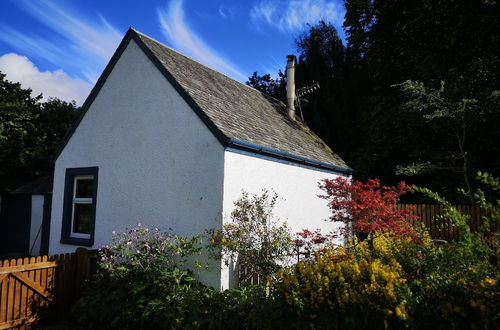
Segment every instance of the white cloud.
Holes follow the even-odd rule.
[[[34,35],[25,34],[5,25],[0,25],[0,39],[8,43],[19,51],[32,57],[42,58],[60,67],[64,67],[68,70],[78,72],[89,82],[94,83],[111,57],[122,37],[122,33],[114,27],[101,16],[91,19],[84,17],[74,9],[61,7],[51,1],[43,0],[36,1],[17,1],[20,7],[35,18],[50,28],[54,33],[49,39]]]
[[[189,28],[185,21],[184,13],[182,0],[171,0],[166,9],[158,8],[158,17],[162,32],[167,39],[176,49],[202,63],[226,74],[238,80],[243,81],[247,79],[247,76],[243,74],[223,56],[215,51],[210,47],[193,31]]]
[[[315,24],[321,20],[331,23],[338,28],[342,27],[345,11],[343,6],[340,2],[336,2],[323,0],[291,0],[287,1],[279,0],[270,0],[264,1],[260,0],[251,7],[250,15],[251,21],[259,27],[263,24],[271,26],[276,28],[282,32],[293,32],[303,29],[307,23],[311,24]]]
[[[75,100],[78,105],[82,104],[90,91],[91,85],[81,79],[73,78],[61,70],[41,72],[27,57],[12,53],[0,56],[0,70],[6,75],[6,79],[15,82],[19,82],[23,88],[28,88],[32,89],[32,96],[36,96],[42,93],[45,101],[50,97],[56,97],[65,101],[70,101]]]

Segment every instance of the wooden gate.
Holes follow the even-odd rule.
[[[89,275],[89,261],[87,250],[79,249],[77,253],[38,257],[24,258],[0,261],[0,329],[17,328],[24,328],[50,313],[65,314],[79,296],[84,279]]]

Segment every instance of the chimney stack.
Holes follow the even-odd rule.
[[[286,76],[286,80],[287,84],[286,88],[287,100],[287,112],[289,117],[293,120],[295,120],[295,65],[296,59],[294,55],[288,55],[287,57]]]

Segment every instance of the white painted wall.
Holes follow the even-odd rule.
[[[92,248],[97,248],[109,242],[112,231],[134,226],[139,222],[166,229],[171,228],[176,234],[191,235],[221,225],[224,159],[224,148],[135,43],[131,41],[68,143],[56,161],[53,194],[50,242],[50,254],[75,251],[75,245],[60,244],[65,172],[66,168],[99,166],[96,212],[95,244]],[[201,280],[216,287],[220,285],[219,269],[215,266],[210,274],[201,274]]]
[[[32,195],[31,212],[30,238],[30,243],[29,247],[31,256],[40,256],[40,251],[42,235],[42,231],[41,229],[43,217],[44,199],[44,195]]]
[[[321,229],[324,234],[340,228],[340,224],[326,221],[330,215],[326,200],[316,197],[323,192],[318,186],[318,182],[323,179],[335,179],[338,175],[321,171],[240,154],[230,151],[225,151],[223,210],[223,222],[230,221],[230,214],[234,207],[233,203],[241,197],[242,191],[260,195],[263,189],[276,192],[278,197],[274,212],[276,219],[287,221],[292,233],[296,233],[304,229]],[[236,282],[232,271],[223,265],[221,284],[222,289],[234,286]],[[338,245],[343,242],[339,238]]]

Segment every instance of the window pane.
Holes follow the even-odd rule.
[[[82,204],[74,203],[74,213],[73,232],[76,233],[90,234],[90,228],[92,209],[92,204]]]
[[[92,198],[93,192],[93,184],[94,180],[90,178],[82,179],[78,179],[77,177],[76,186],[76,193],[75,197],[78,198]]]

